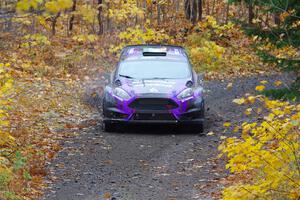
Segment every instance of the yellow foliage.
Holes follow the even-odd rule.
[[[118,36],[118,37],[121,41],[118,46],[111,46],[110,51],[113,52],[117,52],[123,47],[127,45],[134,44],[138,44],[157,43],[168,43],[171,39],[169,35],[164,32],[166,31],[162,30],[158,31],[154,29],[148,28],[144,28],[144,29],[139,26],[137,26],[133,28],[128,28],[123,32],[121,32]]]
[[[190,52],[192,60],[192,62],[197,69],[201,68],[202,70],[209,69],[215,69],[219,67],[221,62],[223,62],[223,55],[225,52],[225,48],[222,47],[216,44],[215,42],[203,39],[200,43],[199,47],[197,47],[191,48]],[[194,35],[190,36],[195,38],[198,36]]]
[[[7,106],[9,103],[9,101],[6,96],[7,95],[11,92],[13,84],[13,81],[10,75],[7,70],[7,69],[10,65],[8,63],[4,64],[5,63],[0,63],[0,148],[14,145],[15,139],[8,133],[7,129],[9,125],[9,121],[6,119],[8,114],[7,113]]]
[[[98,13],[97,9],[92,7],[91,5],[86,4],[84,5],[79,5],[76,12],[77,15],[82,16],[85,21],[89,23],[93,23],[95,20],[97,16],[97,11]]]
[[[7,118],[8,115],[7,110],[9,102],[7,95],[11,92],[13,84],[13,81],[8,71],[10,64],[6,63],[7,64],[1,63],[0,64],[0,188],[5,188],[12,179],[12,172],[8,165],[10,164],[9,157],[4,153],[8,151],[12,152],[16,144],[15,142],[15,138],[11,136],[8,130],[10,124]]]
[[[27,11],[32,8],[33,9],[37,9],[40,4],[43,3],[43,0],[22,0],[18,1],[18,2],[16,6],[16,9],[18,12],[22,12]]]
[[[259,62],[259,58],[254,51],[249,51],[249,47],[252,39],[246,36],[240,27],[230,22],[226,24],[220,25],[214,17],[210,16],[206,16],[206,18],[197,24],[193,29],[192,35],[190,34],[185,43],[191,58],[192,63],[197,71],[208,71],[208,76],[210,76],[209,74],[218,74],[217,76],[226,74],[228,79],[228,75],[240,75],[247,74],[247,72],[256,73],[259,66],[256,64]]]
[[[45,7],[48,12],[56,14],[54,13],[56,13],[60,12],[64,10],[72,7],[73,3],[73,1],[71,0],[52,0],[47,2],[46,1]]]
[[[110,0],[111,6],[112,7],[108,10],[110,18],[115,18],[115,21],[120,22],[127,21],[130,17],[134,17],[138,16],[141,18],[145,17],[144,16],[144,10],[141,8],[137,6],[137,1],[135,0],[125,0],[127,1],[121,0],[112,0],[111,2]]]
[[[30,47],[38,46],[41,47],[39,46],[49,45],[51,44],[47,37],[41,34],[28,34],[23,37],[24,42],[21,45],[21,47],[29,48]]]
[[[90,34],[88,35],[78,35],[73,37],[72,39],[78,42],[83,43],[87,42],[91,42],[91,43],[96,41],[98,38],[98,36],[96,35]]]
[[[241,128],[242,132],[241,138],[228,138],[219,146],[219,150],[228,157],[228,162],[226,166],[236,177],[238,181],[235,181],[234,185],[227,187],[223,190],[223,199],[227,200],[238,199],[243,199],[247,200],[256,199],[294,199],[296,200],[300,198],[300,137],[299,133],[300,111],[300,105],[291,105],[287,102],[271,100],[257,96],[256,99],[264,102],[265,107],[269,110],[269,114],[264,117],[264,121],[257,123],[243,123]],[[247,174],[247,179],[243,178],[242,174]],[[250,111],[253,108],[248,108],[246,112]],[[239,100],[238,103],[243,102]]]

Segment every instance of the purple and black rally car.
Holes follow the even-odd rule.
[[[105,87],[103,102],[103,114],[104,130],[109,132],[114,131],[117,125],[121,123],[165,123],[186,124],[188,128],[193,127],[194,131],[203,132],[204,112],[204,105],[202,81],[192,68],[185,50],[181,46],[161,45],[137,45],[125,47],[122,51],[120,61],[111,76],[110,84]]]

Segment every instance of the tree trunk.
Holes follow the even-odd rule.
[[[206,5],[206,15],[210,15],[210,8],[209,1],[207,0],[205,1]]]
[[[99,28],[98,35],[102,35],[104,33],[103,29],[102,14],[103,6],[102,8],[103,4],[103,0],[98,0],[98,14],[97,16]]]
[[[185,0],[184,5],[186,19],[190,20],[191,17],[191,13],[190,0]]]
[[[253,4],[252,0],[250,0],[248,7],[248,22],[251,26],[253,23],[254,15],[253,8]]]
[[[192,4],[190,5],[192,5],[191,12],[192,10],[191,17],[191,21],[194,25],[196,23],[197,19],[197,8],[198,10],[197,5],[197,0],[192,0]]]
[[[278,27],[280,24],[280,18],[279,13],[274,13],[274,22]]]
[[[76,11],[76,7],[77,1],[75,0],[73,0],[72,11],[71,9],[72,13],[69,23],[69,27],[68,30],[71,31],[73,30],[74,18],[74,16],[73,12]]]
[[[52,16],[51,23],[51,28],[52,32],[51,30],[53,36],[54,35],[56,34],[56,26],[57,20],[59,17],[61,13],[59,11],[53,18]]]
[[[136,13],[135,20],[135,27],[138,23],[138,15]],[[139,2],[140,1],[136,0],[136,5],[138,9],[139,6]]]
[[[202,0],[198,0],[198,21],[201,21],[202,19],[203,11],[203,7]]]
[[[198,9],[197,0],[185,0],[184,4],[185,6],[185,15],[188,20],[189,20],[194,24],[196,23],[198,15]]]
[[[229,13],[230,5],[229,0],[227,3],[226,10],[225,23],[227,24],[228,23]]]
[[[109,14],[110,4],[111,3],[107,2],[107,17],[106,15],[107,19],[107,30],[110,30],[110,15]]]
[[[212,9],[210,13],[211,13],[212,16],[214,13],[215,8],[216,0],[213,0]]]
[[[160,25],[161,19],[161,7],[159,1],[157,1],[157,25]]]

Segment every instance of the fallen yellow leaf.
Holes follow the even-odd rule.
[[[220,139],[223,140],[227,138],[226,136],[220,136]]]
[[[233,132],[235,133],[239,131],[240,127],[239,126],[235,126],[237,127],[234,127]]]
[[[268,83],[268,81],[264,80],[259,82],[262,84],[263,84],[263,85]]]
[[[227,122],[226,122],[222,125],[225,127],[227,127],[231,126],[231,123]]]
[[[244,111],[245,115],[250,115],[252,111],[252,108],[247,108],[249,109],[246,109],[245,113]]]
[[[244,102],[245,104],[245,99],[243,98],[239,99],[235,99],[234,98],[233,103],[235,103],[239,105],[243,104]]]
[[[215,133],[211,131],[212,132],[207,133],[207,136],[211,136],[215,134]]]
[[[273,84],[278,87],[279,86],[283,83],[281,81],[277,81]]]
[[[258,91],[262,91],[266,88],[265,87],[264,85],[258,85],[260,86],[256,86],[255,90]]]

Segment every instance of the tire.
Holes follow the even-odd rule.
[[[194,124],[188,125],[187,129],[188,127],[188,132],[193,133],[198,133],[200,134],[204,132],[204,127],[202,122],[198,124]]]
[[[103,130],[106,132],[115,132],[116,130],[116,124],[111,123],[107,122],[104,122],[103,125]]]
[[[202,121],[200,124],[195,125],[196,127],[196,131],[197,129],[199,133],[203,133],[204,131],[204,125]]]

